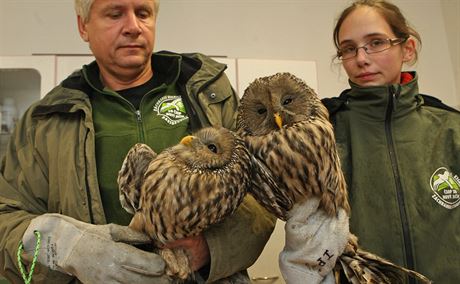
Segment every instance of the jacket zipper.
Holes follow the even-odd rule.
[[[91,182],[88,174],[89,170],[89,165],[88,156],[87,150],[88,138],[90,131],[87,127],[86,130],[87,128],[86,134],[84,140],[84,147],[85,169],[84,176],[85,174],[86,188],[86,192],[88,212],[91,224],[95,224],[92,207],[91,194],[90,186]],[[96,189],[99,190],[99,189],[100,188]]]
[[[394,177],[395,181],[397,198],[400,216],[402,225],[403,233],[404,245],[406,257],[406,264],[408,269],[414,270],[414,264],[412,246],[410,233],[406,209],[404,195],[403,193],[401,179],[397,162],[396,161],[395,146],[393,142],[392,127],[391,122],[393,110],[394,104],[395,106],[394,100],[395,101],[400,92],[400,87],[396,90],[394,86],[390,86],[389,89],[391,97],[388,103],[388,107],[386,112],[385,125],[385,132],[389,149],[389,153]],[[413,278],[409,278],[409,283],[414,284],[417,282]]]
[[[139,131],[139,136],[140,142],[145,142],[144,139],[144,134],[142,124],[142,117],[141,112],[139,109],[135,111],[137,118],[138,127]]]

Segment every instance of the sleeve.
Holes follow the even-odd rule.
[[[222,223],[216,225],[205,231],[205,236],[210,250],[211,262],[209,276],[206,283],[211,283],[219,279],[227,277],[235,273],[248,268],[257,260],[270,236],[275,226],[276,218],[265,210],[252,196],[247,195],[235,214],[229,217]]]
[[[204,111],[208,121],[212,126],[218,125],[233,130],[236,128],[237,111],[239,104],[239,100],[238,96],[232,87],[224,72],[222,75],[215,81],[206,88],[198,95],[198,99],[200,106]]]
[[[46,174],[40,166],[35,157],[34,150],[27,138],[30,120],[27,116],[27,111],[26,114],[16,127],[10,139],[0,166],[0,273],[12,283],[23,283],[19,268],[17,261],[17,252],[19,243],[31,220],[35,217],[40,214],[46,213],[47,205],[46,200],[48,185]],[[33,280],[38,283],[43,282],[45,278],[57,280],[62,280],[65,278],[69,282],[69,277],[61,273],[53,272],[37,264],[33,276]],[[23,259],[24,264],[28,265],[32,259]],[[50,274],[56,274],[50,278]]]

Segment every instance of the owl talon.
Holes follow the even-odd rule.
[[[186,253],[184,249],[160,249],[160,254],[166,263],[166,267],[165,271],[167,275],[173,278],[177,278],[181,280],[186,280],[193,276],[190,266],[190,262]]]

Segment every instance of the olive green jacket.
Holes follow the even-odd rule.
[[[418,91],[417,78],[414,72],[414,79],[403,85],[398,84],[380,87],[360,87],[351,83],[351,90],[345,91],[339,98],[322,100],[329,108],[334,126],[342,165],[347,181],[352,212],[350,222],[350,230],[358,236],[360,244],[366,249],[391,260],[396,263],[419,271],[437,283],[457,283],[460,278],[460,178],[460,114],[444,105],[438,100],[432,97],[420,95]]]
[[[81,75],[77,72],[28,109],[14,131],[1,164],[0,173],[0,273],[14,283],[23,283],[18,268],[16,257],[19,242],[31,219],[38,215],[50,212],[63,214],[89,223],[100,224],[106,223],[98,186],[95,158],[95,139],[90,100],[83,89],[75,89],[68,87],[80,79]],[[210,273],[208,283],[245,269],[254,263],[261,252],[273,229],[275,221],[254,199],[248,196],[235,214],[223,222],[208,229],[205,234],[211,253]],[[224,74],[225,66],[199,54],[183,55],[183,70],[189,70],[182,74],[182,95],[188,102],[186,106],[191,123],[191,130],[210,125],[219,125],[234,129],[238,99]],[[73,283],[78,281],[65,274],[50,270],[43,266],[37,264],[33,277],[34,283]]]

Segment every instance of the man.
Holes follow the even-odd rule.
[[[236,111],[238,100],[224,74],[224,66],[200,54],[182,55],[166,52],[152,54],[159,0],[75,0],[80,35],[89,45],[96,60],[70,76],[41,100],[28,109],[15,130],[0,168],[0,273],[14,283],[22,283],[25,271],[32,270],[33,282],[56,283],[82,282],[92,283],[169,283],[164,273],[164,263],[158,255],[138,249],[130,244],[146,243],[145,236],[135,232],[126,227],[131,217],[122,209],[118,199],[116,176],[126,153],[137,142],[146,143],[157,152],[178,142],[181,137],[204,126],[219,125],[229,128],[235,127]],[[178,241],[169,246],[183,246],[190,256],[198,281],[213,282],[244,270],[256,260],[274,228],[274,219],[251,198],[247,197],[236,213],[220,224],[212,227],[199,236]],[[181,107],[173,114],[160,107],[166,103],[173,103]],[[20,263],[16,259],[20,240],[24,244],[19,249]],[[27,266],[24,271],[20,272],[21,265]]]

